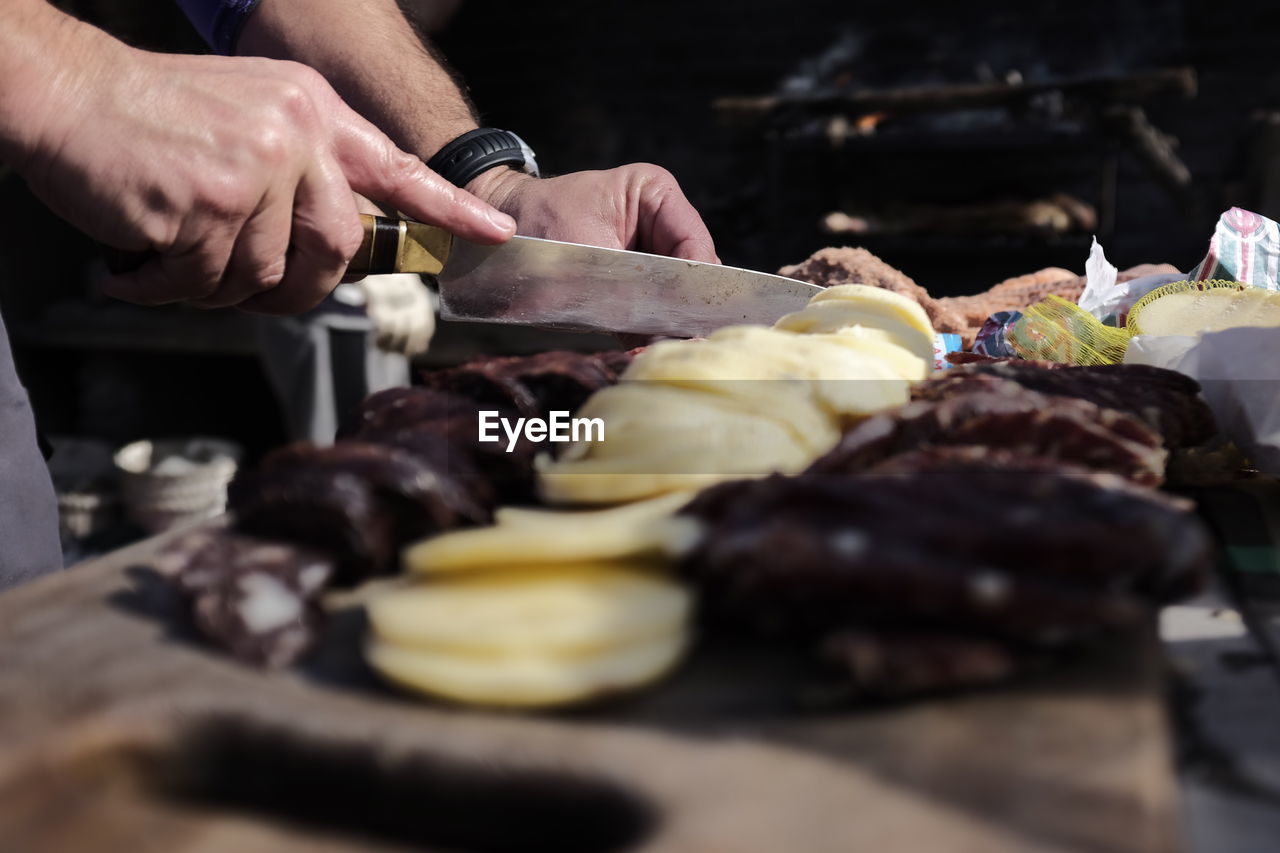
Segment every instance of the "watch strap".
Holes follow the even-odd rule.
[[[481,128],[465,133],[448,143],[429,160],[426,165],[456,186],[463,187],[480,174],[492,168],[505,165],[517,167],[536,176],[537,169],[532,152],[519,136],[509,131],[491,128]]]

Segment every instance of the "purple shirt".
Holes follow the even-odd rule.
[[[243,25],[260,0],[177,0],[178,4],[208,44],[219,54],[228,55],[233,53]]]

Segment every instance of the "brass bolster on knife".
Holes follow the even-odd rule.
[[[398,271],[397,267],[407,226],[404,221],[392,218],[362,214],[360,217],[364,232],[361,244],[348,267],[348,276],[357,276],[390,274]]]

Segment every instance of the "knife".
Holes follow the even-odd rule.
[[[680,337],[703,336],[722,326],[737,324],[771,324],[784,314],[803,308],[822,287],[775,275],[636,252],[517,236],[500,245],[483,246],[462,240],[442,229],[416,221],[361,214],[364,238],[349,267],[347,278],[394,273],[422,273],[437,277],[443,319],[530,326],[575,331],[597,331]],[[122,263],[120,252],[108,261],[113,272],[121,272],[141,262]]]
[[[362,215],[366,238],[349,268],[350,274],[412,272],[436,275],[441,299],[441,314],[445,319],[523,325],[577,331],[600,331],[683,337],[703,336],[722,326],[743,323],[771,324],[784,314],[803,308],[822,287],[775,275],[636,252],[517,236],[500,245],[483,246],[464,241],[439,228],[414,221]]]

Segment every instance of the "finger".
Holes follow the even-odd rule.
[[[298,183],[292,215],[291,236],[283,277],[275,288],[241,302],[240,308],[259,313],[294,314],[313,309],[338,285],[362,238],[362,229],[353,196],[335,161],[321,157],[312,162]]]
[[[277,287],[284,279],[291,236],[294,200],[291,190],[293,183],[270,188],[257,208],[244,225],[236,239],[222,283],[213,296],[196,302],[197,307],[214,308],[234,306]]]
[[[649,246],[648,251],[687,260],[714,263],[720,262],[715,250],[713,239],[698,213],[679,188],[673,184],[664,184],[654,192],[642,194],[641,204],[648,204],[649,210],[641,210],[641,221],[648,221],[647,235]]]
[[[715,250],[713,242],[699,238],[688,238],[673,247],[670,251],[666,252],[670,257],[687,260],[715,264],[722,264],[721,260]]]
[[[451,184],[429,169],[417,158],[399,149],[383,134],[344,105],[342,118],[337,121],[333,150],[352,189],[378,202],[387,204],[420,221],[439,226],[468,241],[485,244],[502,243],[515,234],[516,225],[513,219],[465,191]]]
[[[380,205],[376,204],[364,196],[357,193],[354,196],[357,207],[359,213],[377,216],[384,216],[393,217],[397,214],[395,210],[386,205]]]
[[[108,296],[123,301],[146,306],[158,306],[182,301],[185,296],[175,284],[170,272],[166,268],[166,263],[171,263],[171,256],[158,256],[147,261],[141,266],[127,273],[113,275],[104,279],[101,290]]]
[[[160,255],[133,271],[109,277],[103,284],[103,293],[114,298],[141,305],[154,306],[186,301],[198,301],[212,297],[219,288],[232,251],[239,223],[225,222],[199,235],[182,238],[182,244],[193,240],[188,247]]]

